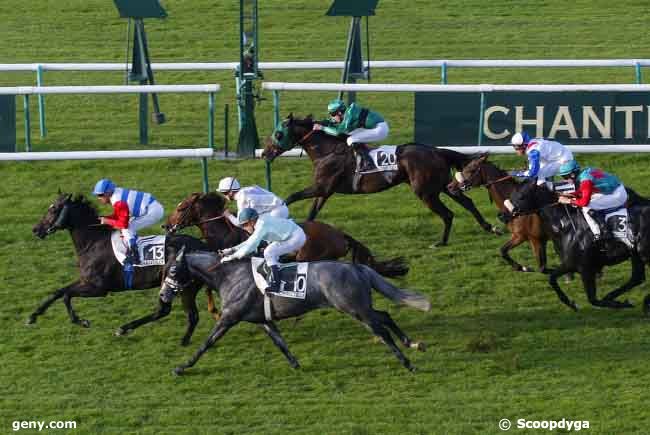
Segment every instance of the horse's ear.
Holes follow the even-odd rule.
[[[62,192],[59,186],[57,194],[60,195],[62,194]]]
[[[184,244],[178,253],[176,257],[176,262],[179,262],[183,260],[185,252],[186,247]]]
[[[313,120],[313,116],[311,113],[307,115],[305,119],[306,120],[312,121]]]
[[[294,117],[293,118],[293,114],[291,111],[290,114],[289,114],[287,119],[290,121],[293,121]]]
[[[482,161],[482,162],[487,160],[489,156],[489,152],[484,152],[479,156],[479,160]]]
[[[70,201],[72,198],[73,194],[71,193],[69,194],[67,194],[66,197],[66,201]]]

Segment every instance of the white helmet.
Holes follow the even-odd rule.
[[[521,148],[528,144],[530,142],[530,138],[528,134],[525,132],[516,132],[512,137],[510,141],[510,143],[513,147],[517,148]]]
[[[230,191],[239,191],[241,186],[237,179],[233,177],[226,177],[221,179],[218,186],[217,191],[222,193],[226,193]]]

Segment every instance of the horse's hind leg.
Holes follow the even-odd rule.
[[[631,262],[632,260],[632,276],[624,285],[610,292],[604,296],[603,301],[614,301],[621,295],[641,284],[645,281],[645,267],[641,259],[638,255],[632,255]],[[627,301],[622,303],[631,307],[632,305]]]
[[[182,300],[184,309],[187,314],[187,320],[188,322],[186,332],[181,341],[181,346],[186,346],[190,344],[190,340],[193,333],[199,320],[199,312],[196,303],[196,296],[198,288],[186,289],[182,294]]]
[[[455,195],[450,193],[445,189],[444,191],[449,197],[471,213],[482,229],[488,232],[500,235],[503,233],[500,229],[495,226],[488,223],[483,217],[471,199],[467,196],[461,192]]]
[[[444,224],[443,234],[440,241],[432,245],[431,247],[443,246],[447,246],[454,216],[453,212],[444,205],[436,194],[431,194],[427,196],[422,196],[418,195],[427,205],[430,209],[432,211],[440,216]]]
[[[392,351],[405,368],[413,372],[415,369],[410,362],[398,347],[394,341],[389,331],[383,326],[381,316],[375,315],[374,310],[370,309],[367,317],[362,315],[355,315],[358,319],[369,327],[371,331],[385,343]]]
[[[397,325],[392,318],[388,312],[382,311],[374,310],[374,315],[380,320],[383,325],[387,327],[398,337],[405,347],[409,348],[413,348],[421,351],[425,351],[426,347],[424,343],[420,342],[413,342]]]
[[[287,359],[292,368],[299,368],[300,366],[296,358],[290,352],[287,345],[276,326],[273,322],[269,321],[265,323],[260,325],[262,329],[266,332],[276,346],[280,349]]]
[[[512,234],[511,239],[504,244],[500,249],[500,254],[503,259],[516,271],[521,271],[526,272],[531,271],[529,267],[523,266],[515,261],[509,254],[510,250],[520,245],[524,240],[517,234]]]
[[[219,321],[220,313],[215,303],[214,299],[213,290],[211,289],[206,289],[205,291],[206,293],[208,305],[208,311],[216,322],[218,319]]]

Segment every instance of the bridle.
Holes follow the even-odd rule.
[[[53,224],[46,229],[46,234],[49,235],[55,232],[59,229],[63,228],[63,224],[67,218],[68,213],[69,211],[70,205],[67,198],[63,206],[59,212],[59,213]]]
[[[189,217],[190,213],[196,202],[198,200],[203,196],[201,195],[197,195],[192,198],[190,203],[187,206],[182,212],[181,215],[176,224],[172,225],[169,231],[173,233],[189,226],[194,225],[199,226],[203,224],[218,220],[224,219],[225,217],[225,212],[220,215],[202,220],[201,220],[195,224],[189,224],[184,221]],[[225,219],[229,232],[234,232],[234,226],[229,219]]]

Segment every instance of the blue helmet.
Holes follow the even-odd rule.
[[[238,220],[240,224],[244,224],[259,217],[259,216],[258,212],[254,209],[250,208],[244,208],[239,212],[238,216]]]
[[[580,167],[576,160],[572,160],[570,161],[562,164],[559,169],[558,172],[559,175],[564,177],[580,170]]]
[[[102,195],[108,192],[112,192],[114,191],[116,187],[114,183],[109,179],[104,178],[98,181],[95,186],[93,191],[93,195]]]

